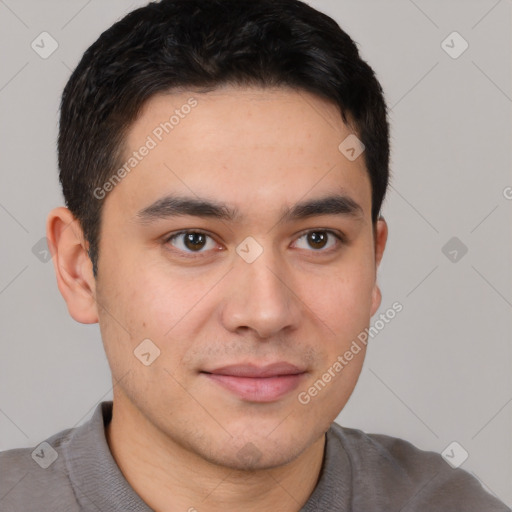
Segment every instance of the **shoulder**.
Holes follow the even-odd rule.
[[[466,471],[460,468],[452,468],[437,452],[421,450],[409,442],[402,439],[380,434],[369,434],[360,430],[343,427],[333,422],[329,431],[330,442],[338,443],[347,454],[352,470],[354,503],[364,507],[382,505],[389,507],[407,507],[407,510],[427,510],[431,511],[452,510],[499,512],[510,512],[509,508],[485,491],[479,481]]]
[[[73,489],[68,474],[65,457],[62,455],[74,429],[67,429],[55,434],[38,445],[28,448],[17,448],[0,452],[0,510],[7,512],[22,511],[61,510],[74,511],[76,502]]]

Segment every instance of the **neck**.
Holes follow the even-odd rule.
[[[325,434],[318,439],[293,461],[283,466],[259,470],[243,471],[213,464],[169,438],[142,415],[129,412],[115,400],[115,412],[105,431],[108,444],[113,457],[127,481],[146,504],[156,512],[211,512],[235,510],[239,512],[248,512],[266,510],[278,510],[284,512],[298,512],[307,501],[316,486],[322,465],[325,445]]]

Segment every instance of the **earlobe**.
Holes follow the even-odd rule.
[[[377,271],[383,256],[388,236],[388,230],[386,221],[383,217],[379,217],[375,227],[375,234],[374,238],[375,242],[375,280],[372,295],[371,316],[373,316],[381,304],[382,296],[380,289],[377,283]]]
[[[72,214],[68,208],[60,207],[52,210],[48,216],[46,226],[46,234],[53,261],[58,287],[67,305],[69,313],[76,321],[87,324],[98,322],[98,317],[95,297],[96,293],[94,276],[92,270],[92,263],[87,252],[87,245],[79,222]]]
[[[372,300],[370,316],[373,316],[380,306],[382,298],[381,292],[377,282],[375,282],[374,287],[372,291]]]

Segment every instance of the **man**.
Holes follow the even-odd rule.
[[[507,510],[465,471],[452,469],[438,454],[422,451],[403,440],[343,428],[333,423],[353,392],[367,351],[363,334],[382,300],[375,276],[386,245],[387,225],[380,212],[388,181],[389,141],[386,108],[381,88],[370,67],[360,59],[355,44],[334,21],[298,0],[161,0],[131,13],[107,30],[86,52],[63,92],[58,146],[60,176],[67,207],[55,208],[48,217],[47,230],[59,287],[73,319],[84,324],[98,322],[113,378],[114,401],[99,404],[91,420],[80,427],[59,432],[34,449],[16,449],[0,454],[2,510],[194,511]]]

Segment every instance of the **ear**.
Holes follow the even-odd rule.
[[[387,224],[384,218],[381,216],[377,221],[374,230],[375,256],[375,280],[374,287],[372,291],[372,297],[371,316],[373,316],[381,304],[382,297],[380,289],[377,283],[377,270],[382,258],[386,244],[388,235],[388,231]]]
[[[51,253],[56,274],[58,287],[67,305],[69,313],[76,321],[86,324],[99,322],[95,298],[96,294],[95,281],[92,268],[92,263],[87,253],[88,245],[85,239],[79,222],[73,215],[68,208],[59,207],[52,210],[48,216],[46,226],[46,235]]]

